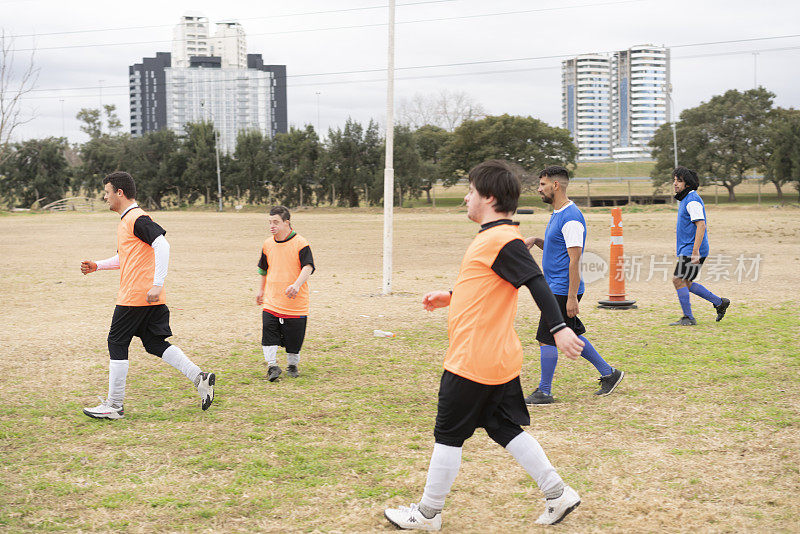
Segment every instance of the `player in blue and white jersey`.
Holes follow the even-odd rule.
[[[586,237],[586,225],[583,215],[576,205],[568,198],[566,190],[569,182],[569,175],[566,168],[559,166],[549,166],[540,172],[538,192],[545,203],[552,204],[554,209],[546,229],[544,238],[529,238],[524,241],[529,249],[535,245],[543,250],[542,267],[545,277],[558,303],[566,323],[585,344],[581,356],[593,364],[600,374],[600,388],[595,395],[607,395],[613,392],[624,376],[624,372],[610,366],[584,336],[586,328],[578,317],[580,300],[584,292],[584,284],[581,278],[580,265]],[[536,338],[540,343],[541,375],[539,387],[525,399],[528,405],[550,404],[554,402],[551,389],[558,358],[558,352],[547,325],[540,320]]]
[[[707,219],[703,201],[696,190],[699,186],[699,180],[695,172],[685,167],[679,166],[673,172],[673,185],[675,193],[675,199],[679,201],[678,214],[676,229],[676,248],[677,262],[673,278],[673,283],[684,315],[680,319],[670,324],[674,326],[692,326],[697,324],[692,312],[690,301],[691,292],[712,303],[717,313],[716,321],[719,322],[724,316],[730,304],[730,299],[718,297],[700,284],[694,281],[710,251],[707,228]]]

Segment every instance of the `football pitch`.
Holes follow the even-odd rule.
[[[266,216],[254,213],[154,212],[152,217],[166,229],[172,252],[166,286],[174,342],[200,367],[217,375],[215,404],[202,413],[196,392],[181,374],[132,342],[124,420],[89,420],[80,410],[106,394],[108,371],[107,335],[119,280],[117,271],[80,275],[80,260],[107,258],[115,253],[117,216],[113,212],[0,215],[0,531],[374,532],[395,530],[383,517],[383,508],[416,502],[421,495],[432,448],[436,397],[447,340],[445,310],[423,312],[420,299],[427,290],[453,288],[463,254],[478,228],[459,208],[397,211],[395,222],[393,296],[380,296],[382,217],[376,210],[306,210],[291,215],[295,229],[310,241],[317,269],[310,279],[311,309],[298,378],[268,382],[260,345],[260,310],[254,299],[261,242],[268,234]],[[712,252],[697,281],[733,302],[723,322],[715,323],[713,306],[692,295],[697,327],[666,326],[682,315],[671,282],[675,242],[675,206],[623,209],[628,295],[640,308],[628,311],[596,310],[594,303],[607,297],[608,278],[589,284],[580,307],[588,338],[611,365],[626,371],[626,378],[610,397],[595,398],[597,372],[586,360],[560,360],[552,388],[558,404],[532,408],[530,428],[565,481],[581,494],[583,504],[554,530],[565,532],[797,532],[800,524],[800,318],[796,294],[800,260],[800,209],[714,206],[706,199]],[[513,458],[479,430],[464,446],[464,460],[443,514],[445,532],[531,532],[543,506],[540,491]],[[522,381],[527,394],[538,385],[537,307],[523,288],[516,324],[525,352]],[[587,250],[608,260],[609,209],[587,209]],[[539,208],[533,215],[517,215],[523,235],[542,235],[549,215]],[[397,333],[394,339],[372,337],[375,328]]]

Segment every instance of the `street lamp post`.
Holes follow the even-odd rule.
[[[216,170],[217,174],[218,188],[219,212],[223,211],[222,191],[221,184],[221,174],[219,154],[219,148],[218,133],[214,123],[214,128],[215,146],[216,164]]]
[[[673,137],[674,168],[678,167],[677,137],[676,134],[676,126],[674,118],[674,101],[672,98],[672,85],[671,83],[666,86],[667,92],[667,96],[670,102],[670,120]]]

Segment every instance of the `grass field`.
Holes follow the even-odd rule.
[[[382,516],[383,507],[416,501],[421,494],[433,442],[432,428],[446,339],[446,311],[423,312],[419,301],[426,290],[452,288],[462,255],[477,228],[460,209],[402,210],[396,213],[394,295],[380,297],[382,218],[366,210],[306,210],[293,215],[296,229],[311,241],[318,270],[311,278],[312,311],[298,379],[268,383],[260,347],[260,311],[253,301],[260,244],[266,233],[266,216],[250,213],[162,212],[153,215],[167,230],[172,250],[167,286],[174,342],[204,369],[218,373],[216,403],[206,412],[200,411],[194,389],[178,372],[133,343],[124,421],[89,420],[80,411],[106,392],[108,359],[105,341],[119,277],[111,271],[80,276],[79,260],[106,258],[115,252],[115,213],[0,216],[0,531],[371,532],[393,530]],[[711,290],[734,301],[724,321],[715,324],[711,306],[692,297],[699,326],[677,330],[665,325],[680,314],[671,284],[657,275],[628,281],[628,296],[639,301],[637,311],[597,311],[591,303],[605,297],[607,280],[589,284],[580,310],[591,340],[611,364],[626,370],[626,378],[612,397],[595,398],[596,372],[586,361],[561,361],[553,387],[559,403],[533,411],[531,428],[566,481],[580,492],[584,503],[555,532],[797,532],[800,519],[800,329],[794,286],[800,260],[800,212],[796,207],[708,206],[712,255],[762,254],[757,281],[703,281]],[[446,532],[531,532],[542,505],[537,487],[511,457],[479,431],[465,444],[463,465],[444,513]],[[674,245],[674,207],[626,209],[624,219],[626,254],[671,257]],[[522,292],[517,324],[526,354],[522,377],[526,391],[538,382],[538,350],[534,337],[539,314],[528,294]],[[588,250],[607,258],[609,217],[606,210],[588,210]],[[548,215],[520,216],[524,235],[542,234]],[[397,332],[396,339],[372,338],[373,328]]]

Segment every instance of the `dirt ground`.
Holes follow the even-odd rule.
[[[753,421],[745,439],[726,428],[702,429],[704,455],[674,453],[684,438],[673,434],[695,419],[713,427],[714,394],[737,395],[737,389],[712,391],[701,401],[685,406],[670,396],[671,388],[627,353],[631,366],[641,365],[642,381],[603,405],[570,395],[531,430],[568,478],[583,491],[585,502],[560,531],[798,531],[800,439],[798,366],[783,369],[793,379],[778,405],[787,423],[776,430]],[[0,421],[25,427],[33,421],[12,422],[29,405],[50,396],[78,406],[94,404],[95,395],[106,393],[106,337],[118,283],[115,271],[80,275],[80,260],[110,258],[115,252],[115,213],[22,215],[0,216],[0,397]],[[398,389],[425,387],[425,417],[433,414],[447,314],[422,312],[420,302],[425,291],[452,288],[463,253],[477,229],[460,209],[398,211],[395,220],[393,295],[380,297],[382,218],[376,211],[302,210],[293,214],[294,228],[311,242],[317,269],[310,282],[312,303],[308,358],[335,371],[337,363],[322,359],[323,344],[343,363],[350,351],[370,351],[372,329],[422,334],[395,340],[415,383],[403,385],[404,375],[384,377]],[[265,215],[245,213],[162,212],[153,216],[166,229],[172,252],[166,289],[175,343],[207,366],[234,350],[250,350],[258,363],[259,310],[254,301],[260,245],[267,232]],[[799,362],[796,279],[800,273],[800,210],[795,207],[708,207],[711,254],[700,279],[709,289],[732,300],[731,316],[741,307],[750,318],[736,329],[745,347],[761,313],[789,314],[786,325],[795,345],[766,351],[765,367],[789,356]],[[625,254],[639,259],[640,273],[628,272],[627,293],[640,307],[629,315],[610,315],[594,308],[593,302],[607,297],[607,278],[588,285],[580,313],[609,347],[637,346],[648,333],[647,318],[674,319],[681,315],[670,280],[674,261],[675,209],[664,206],[632,209],[623,215]],[[169,515],[171,530],[308,531],[369,531],[386,529],[380,506],[410,502],[421,492],[431,444],[429,419],[419,423],[425,433],[413,438],[400,427],[384,431],[393,441],[419,443],[418,449],[378,448],[390,456],[386,476],[403,491],[366,500],[330,495],[300,509],[336,506],[335,514],[306,520],[273,511],[271,523],[229,512],[200,524]],[[472,439],[444,523],[452,531],[530,531],[540,506],[537,493],[521,470],[508,475],[509,457],[483,436]],[[33,486],[17,478],[26,470],[10,430],[0,446],[0,491],[8,495],[0,522],[15,531],[48,527],[32,518],[41,509],[14,514],[35,502]],[[57,498],[51,505],[54,514],[77,517],[67,529],[142,531],[159,524],[130,522],[116,528],[108,518],[65,497],[62,510]],[[610,215],[597,208],[585,211],[588,225],[587,251],[608,259]],[[518,215],[523,235],[542,235],[549,215],[538,209],[533,215]],[[165,367],[137,348],[131,373]],[[350,441],[368,440],[370,423],[353,414]],[[539,315],[528,295],[520,295],[519,320],[535,322]],[[59,422],[59,402],[51,402],[52,429],[70,429],[67,423],[83,416],[72,414]],[[726,330],[703,330],[702,340],[709,348],[726,342]],[[538,351],[528,338],[525,370],[538,374]],[[713,326],[713,310],[694,301],[699,320]],[[674,330],[653,330],[651,343],[665,342]],[[30,442],[29,463],[48,463]],[[39,428],[41,447],[60,436]],[[776,513],[762,512],[757,504],[775,499]],[[615,412],[625,419],[620,427],[608,421]],[[605,450],[602,464],[592,464],[589,458]],[[410,462],[407,470],[398,472],[393,460]],[[343,500],[359,514],[356,518],[341,508]],[[319,390],[335,397],[336,383]],[[729,490],[706,481],[725,480]],[[578,383],[590,374],[585,365]],[[224,432],[225,420],[213,422]],[[344,481],[355,474],[337,473]],[[277,500],[277,508],[293,504]],[[427,347],[424,336],[435,336]],[[345,486],[335,491],[349,496]]]

